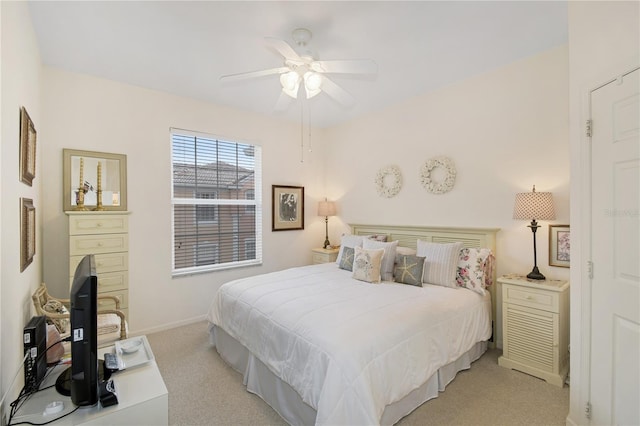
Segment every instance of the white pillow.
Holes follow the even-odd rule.
[[[396,248],[398,244],[398,240],[391,242],[382,242],[369,239],[364,239],[362,248],[367,250],[376,249],[384,249],[384,253],[382,261],[381,277],[383,281],[393,281],[393,275],[396,252]]]
[[[449,243],[433,243],[417,239],[417,256],[425,257],[425,265],[422,282],[455,288],[457,287],[456,278],[459,257],[459,253],[463,246],[463,242]]]
[[[364,235],[357,235],[343,234],[341,238],[341,242],[339,251],[338,255],[336,259],[336,264],[340,265],[343,253],[343,247],[349,247],[354,248],[357,246],[362,247],[362,242],[367,239],[384,242],[387,240],[387,236],[382,234]]]
[[[355,279],[372,283],[379,283],[381,278],[381,270],[382,258],[384,254],[384,249],[368,250],[359,247],[355,247],[355,251],[352,277]]]
[[[336,260],[336,264],[340,265],[341,259],[344,251],[344,247],[349,247],[353,248],[358,247],[362,247],[362,242],[365,238],[363,236],[355,235],[342,235],[340,247],[338,255]]]
[[[396,248],[396,254],[399,255],[407,256],[407,255],[411,256],[415,256],[416,254],[416,250],[408,247],[398,246]]]

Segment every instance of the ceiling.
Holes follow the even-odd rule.
[[[221,83],[219,78],[223,75],[283,66],[282,58],[264,45],[264,37],[282,38],[294,46],[291,31],[301,26],[313,32],[309,47],[322,59],[373,59],[378,65],[378,76],[366,78],[333,74],[331,79],[355,97],[356,104],[346,109],[322,93],[309,101],[311,126],[329,127],[487,71],[567,42],[567,2],[560,1],[439,2],[435,1],[385,2],[281,1],[277,2],[217,1],[69,1],[30,1],[29,6],[43,63],[50,66],[265,114],[296,120],[300,118],[299,102],[294,102],[284,111],[274,110],[281,88],[277,75],[231,83]]]

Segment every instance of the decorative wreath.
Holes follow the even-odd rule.
[[[375,180],[376,189],[379,196],[391,198],[398,194],[402,186],[402,176],[400,170],[397,166],[388,166],[380,169],[377,173]]]
[[[454,186],[456,175],[456,170],[453,161],[447,157],[435,157],[426,161],[421,169],[420,176],[422,186],[429,192],[433,194],[442,194],[450,191]],[[446,174],[443,180],[438,182],[433,179],[431,175],[433,170],[438,168],[444,169]]]

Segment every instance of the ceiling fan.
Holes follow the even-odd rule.
[[[229,82],[273,75],[280,75],[280,83],[282,87],[281,95],[276,105],[276,109],[283,109],[287,99],[297,99],[303,87],[306,99],[309,99],[323,92],[339,103],[345,106],[352,106],[355,102],[353,96],[330,79],[326,74],[345,74],[368,75],[377,73],[377,64],[371,59],[357,60],[317,60],[307,46],[312,36],[311,30],[299,28],[292,31],[292,37],[298,48],[293,47],[285,41],[277,38],[269,37],[265,38],[266,43],[284,57],[284,66],[256,71],[225,75],[220,77],[220,81]]]

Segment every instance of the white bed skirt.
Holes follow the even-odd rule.
[[[294,389],[271,372],[271,370],[251,353],[240,343],[221,329],[211,323],[210,328],[211,341],[220,355],[230,366],[243,375],[243,382],[246,386],[248,391],[259,396],[266,402],[284,419],[291,425],[310,425],[315,424],[316,410],[304,402]],[[470,368],[471,363],[480,358],[487,349],[487,341],[479,342],[455,361],[442,367],[430,377],[427,382],[407,395],[401,400],[386,406],[381,419],[381,425],[392,425],[430,399],[436,398],[455,377],[458,372]]]

